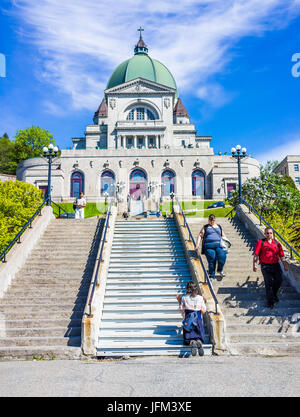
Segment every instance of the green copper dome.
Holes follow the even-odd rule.
[[[133,57],[125,61],[118,66],[112,74],[107,84],[106,89],[108,89],[139,77],[153,81],[172,88],[176,90],[176,97],[178,96],[176,83],[171,73],[164,64],[158,61],[149,57],[148,54],[148,49],[140,35],[140,39],[134,50],[135,54]]]

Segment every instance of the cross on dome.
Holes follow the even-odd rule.
[[[139,31],[140,31],[140,39],[142,39],[142,33],[141,32],[145,30],[140,26],[140,28],[136,30]]]
[[[142,31],[144,31],[144,30],[140,25],[140,28],[136,30],[140,32],[140,37],[138,42],[135,47],[134,52],[136,54],[146,54],[148,53],[148,49],[146,44],[145,44],[143,39],[142,36]]]

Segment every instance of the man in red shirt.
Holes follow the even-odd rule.
[[[272,228],[265,228],[265,239],[260,240],[258,241],[254,252],[253,265],[253,271],[257,272],[257,262],[259,259],[261,266],[261,270],[264,278],[266,293],[267,303],[267,307],[274,308],[274,303],[279,301],[277,295],[277,294],[282,282],[282,274],[281,267],[279,263],[279,259],[281,260],[284,266],[284,270],[288,272],[288,267],[281,244],[274,240]]]

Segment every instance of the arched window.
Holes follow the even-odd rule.
[[[126,121],[127,120],[155,120],[159,118],[157,112],[153,109],[150,110],[149,108],[140,107],[136,107],[132,109],[131,109],[127,115]]]
[[[81,172],[77,171],[78,172],[73,172],[71,176],[71,189],[70,196],[73,197],[79,197],[81,191],[82,192],[84,193],[84,176]]]
[[[192,174],[192,195],[195,196],[199,196],[202,198],[204,198],[205,192],[205,175],[202,170],[196,169],[198,170],[194,170]]]
[[[129,113],[127,117],[127,120],[134,120],[134,109],[132,109]]]
[[[114,196],[115,190],[115,175],[110,171],[104,171],[101,175],[101,196],[105,196],[105,193],[107,193],[107,196],[112,197],[110,196]]]
[[[141,200],[146,196],[147,192],[147,176],[145,172],[139,169],[138,169],[131,171],[130,178],[130,195],[132,199],[137,200]]]
[[[147,119],[150,120],[155,120],[155,117],[153,113],[148,109],[147,110]]]
[[[136,119],[139,120],[144,120],[145,118],[145,110],[144,108],[140,108],[140,107],[136,109]]]
[[[176,176],[174,172],[170,170],[165,170],[162,174],[161,178],[162,186],[162,196],[169,196],[172,192],[175,193],[175,186],[176,182],[175,178]]]

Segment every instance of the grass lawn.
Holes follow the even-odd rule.
[[[213,214],[217,217],[224,217],[233,209],[231,207],[208,209],[207,208],[209,205],[220,200],[202,200],[198,201],[180,201],[180,204],[184,212],[186,217],[207,217],[211,214]],[[169,214],[172,210],[172,206],[171,202],[166,202],[159,206],[163,214],[165,214],[166,210]],[[187,210],[196,210],[190,212]],[[223,202],[226,204],[226,201]]]
[[[105,211],[105,205],[104,201],[103,203],[88,202],[85,208],[85,218],[87,218],[99,215],[104,213]],[[74,213],[73,207],[73,203],[59,203],[59,206],[65,211],[70,213]],[[56,217],[59,215],[59,211],[58,207],[54,204],[52,204],[53,212]]]
[[[190,218],[191,217],[203,217],[207,218],[212,214],[214,214],[217,218],[220,217],[225,217],[232,209],[232,207],[227,207],[223,208],[220,208],[208,209],[195,212],[191,212],[185,213],[185,216]],[[235,214],[234,212],[233,215]]]

